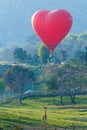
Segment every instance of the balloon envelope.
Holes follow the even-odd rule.
[[[52,52],[53,52],[55,48],[67,34],[69,31],[72,25],[72,18],[71,14],[67,11],[63,9],[58,9],[60,10],[47,11],[49,10],[40,10],[35,12],[32,17],[32,26],[34,30],[39,37],[44,43],[47,46],[51,53]]]

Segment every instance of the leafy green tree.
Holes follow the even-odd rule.
[[[60,103],[63,104],[63,96],[65,95],[70,96],[71,102],[74,103],[76,102],[75,99],[76,94],[80,94],[86,92],[87,86],[86,88],[87,84],[87,67],[83,66],[73,65],[75,64],[71,65],[70,64],[60,65],[60,66],[55,64],[53,65],[45,66],[44,70],[42,74],[41,76],[40,74],[41,83],[44,83],[48,88],[48,90],[51,90],[53,94],[54,93],[60,96]]]
[[[33,54],[33,55],[27,53],[27,51],[26,51],[21,48],[16,48],[14,52],[14,55],[15,61],[23,63],[32,64],[39,64],[40,63],[39,56],[37,54]]]
[[[61,102],[59,103],[63,104],[62,98],[63,94],[62,96],[62,90],[61,92],[62,88],[63,87],[60,87],[61,82],[60,77],[58,79],[58,75],[59,73],[58,68],[56,64],[54,65],[50,64],[50,65],[45,66],[42,73],[39,78],[40,81],[38,82],[41,82],[42,85],[42,83],[46,85],[43,85],[48,87],[48,91],[52,93],[53,94],[60,95],[60,96],[61,101],[60,99]]]
[[[75,54],[75,58],[81,59],[83,57],[84,53],[84,51],[78,50]]]
[[[67,51],[62,49],[60,50],[61,54],[61,61],[64,62],[67,60]]]
[[[32,61],[31,64],[36,65],[40,64],[40,59],[38,55],[36,54],[35,53],[32,57]]]
[[[3,79],[7,86],[8,85],[11,89],[12,87],[15,91],[16,89],[16,93],[17,91],[19,95],[19,100],[21,104],[22,102],[22,97],[24,92],[24,88],[27,83],[31,83],[31,85],[34,81],[35,80],[34,73],[31,69],[28,69],[21,66],[15,66],[13,67],[4,74]]]
[[[43,44],[42,43],[38,49],[38,55],[40,58],[41,63],[46,64],[48,62],[50,53],[46,46]]]
[[[21,48],[16,48],[14,51],[14,55],[15,61],[21,62],[25,62],[25,61],[27,57],[27,52],[25,51]]]
[[[6,86],[5,85],[4,81],[1,79],[0,80],[0,94],[2,94]]]
[[[85,51],[83,55],[80,57],[85,63],[87,66],[87,47],[85,47]]]
[[[6,87],[6,86],[3,80],[1,78],[0,80],[0,97],[1,99],[0,100],[2,101],[2,95]]]

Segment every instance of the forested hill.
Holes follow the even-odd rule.
[[[68,58],[70,58],[74,57],[79,54],[80,54],[85,51],[85,47],[87,47],[87,32],[83,32],[85,33],[75,34],[73,34],[67,35],[55,49],[56,54],[57,52],[58,57],[61,57],[61,53],[60,52],[61,50],[66,51],[66,52],[68,56]],[[27,44],[24,45],[23,50],[24,48],[27,52],[33,54],[31,53],[36,53],[39,47],[42,42],[38,39],[36,35],[32,35],[34,36],[28,38],[27,40]]]
[[[84,33],[76,34],[67,35],[65,39],[56,47],[54,53],[56,53],[58,57],[58,59],[61,58],[61,51],[65,52],[67,56],[68,59],[78,57],[84,53],[85,51],[85,47],[87,47],[87,32]],[[29,37],[28,38],[26,43],[22,48],[24,50],[29,54],[32,55],[32,56],[36,54],[37,56],[38,52],[38,48],[39,49],[42,42],[40,41],[36,35],[33,35]],[[21,46],[21,45],[19,46],[17,47],[17,46],[14,48],[10,47],[11,48],[4,48],[1,50],[0,51],[0,60],[3,61],[14,61],[14,55],[13,55],[15,48],[20,48],[21,48]]]
[[[46,9],[51,10],[56,9],[63,8],[67,10],[72,14],[73,18],[73,25],[71,31],[71,33],[78,33],[85,32],[87,29],[87,0],[78,0],[80,1],[74,0],[33,0],[35,1],[29,0],[24,0],[26,1],[18,0],[0,0],[0,47],[5,46],[5,48],[7,44],[13,45],[14,44],[20,45],[25,44],[25,42],[28,36],[32,36],[33,32],[31,25],[31,18],[33,13],[37,10],[42,9]]]

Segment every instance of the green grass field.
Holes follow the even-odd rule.
[[[59,97],[39,98],[31,98],[23,100],[23,105],[20,105],[18,101],[15,101],[9,104],[5,104],[0,106],[0,127],[4,128],[4,130],[10,130],[14,125],[18,124],[24,126],[22,127],[31,126],[39,126],[43,125],[42,122],[42,117],[44,114],[44,108],[46,105],[47,109],[47,116],[48,116],[46,124],[49,126],[53,126],[64,127],[64,126],[69,127],[73,125],[83,127],[83,126],[87,127],[87,96],[77,96],[76,99],[77,103],[73,105],[71,104],[70,106],[69,102],[69,98],[68,97],[64,97],[64,99],[65,105],[61,106],[59,105],[59,101],[60,101]]]

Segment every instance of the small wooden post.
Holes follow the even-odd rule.
[[[45,121],[47,120],[47,107],[44,107],[45,111],[44,110],[44,115],[42,116],[42,120]]]
[[[47,119],[47,107],[44,107],[45,111],[45,115],[44,113],[45,119]]]

